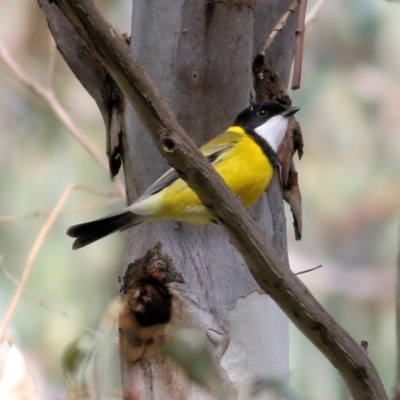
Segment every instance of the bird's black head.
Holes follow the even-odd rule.
[[[243,128],[246,132],[254,137],[257,141],[261,141],[267,142],[274,152],[276,153],[287,129],[289,117],[295,114],[300,109],[297,107],[286,108],[277,102],[273,101],[265,101],[253,105],[247,108],[236,117],[234,124]]]
[[[234,125],[237,125],[249,130],[253,130],[263,124],[269,119],[275,116],[283,114],[286,111],[291,110],[291,108],[287,109],[279,103],[275,101],[265,101],[263,102],[257,103],[247,108],[238,115],[235,120]],[[291,115],[298,110],[296,107],[292,109],[297,109]]]

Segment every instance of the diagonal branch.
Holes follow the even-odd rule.
[[[369,400],[375,399],[384,400],[387,396],[377,373],[366,353],[332,318],[321,306],[297,277],[289,270],[281,267],[282,260],[237,198],[232,193],[182,129],[147,75],[136,61],[125,41],[104,19],[91,0],[57,0],[57,4],[63,11],[96,57],[108,70],[137,112],[160,152],[197,194],[229,236],[235,246],[241,253],[251,272],[263,290],[271,296],[292,321],[325,355],[340,372],[354,398]]]

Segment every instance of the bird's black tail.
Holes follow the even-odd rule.
[[[78,249],[90,244],[112,233],[125,228],[139,224],[143,221],[142,216],[135,214],[128,210],[127,210],[93,221],[72,226],[67,231],[67,235],[76,239],[73,244],[73,250]]]

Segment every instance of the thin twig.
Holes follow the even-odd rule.
[[[281,17],[277,24],[275,25],[267,39],[264,43],[264,44],[259,47],[258,51],[258,55],[266,56],[265,55],[267,50],[273,42],[275,38],[278,34],[285,26],[287,21],[291,15],[292,15],[299,5],[301,0],[293,0],[291,4]]]
[[[292,90],[300,89],[301,76],[302,68],[303,48],[304,44],[305,24],[305,20],[307,4],[307,0],[300,0],[300,7],[298,21],[298,27],[296,33],[296,44],[294,62],[293,70],[292,87],[291,85]]]
[[[42,300],[39,299],[27,290],[28,289],[23,288],[22,292],[29,297],[36,303],[40,306],[71,321],[73,324],[85,332],[93,336],[98,336],[97,332],[81,324],[76,320],[69,316],[66,312],[51,306]],[[18,287],[20,286],[20,282],[12,275],[8,272],[0,260],[0,268],[5,276]]]
[[[55,96],[53,91],[45,88],[39,83],[25,73],[10,55],[1,42],[0,43],[0,56],[9,68],[15,75],[19,82],[35,94],[45,100],[52,110],[72,135],[80,144],[104,170],[109,174],[108,162],[99,154],[96,148],[80,130],[74,123],[69,115]],[[124,186],[117,176],[113,182],[115,185],[122,198],[125,198],[125,191]]]
[[[104,206],[116,203],[121,201],[120,195],[109,200],[89,205],[81,207],[72,208],[61,212],[59,215],[68,215],[85,212],[92,211],[99,208],[103,208]],[[29,214],[21,215],[0,215],[0,223],[9,223],[21,220],[35,218],[43,216],[47,216],[51,214],[51,211],[38,211]]]
[[[318,0],[316,3],[307,15],[306,14],[305,21],[305,25],[307,25],[313,21],[314,20],[315,20],[319,12],[324,4],[326,0]]]
[[[55,221],[69,196],[72,191],[81,186],[77,184],[71,184],[66,189],[47,220],[40,231],[32,247],[24,267],[19,285],[15,293],[11,303],[7,310],[0,328],[0,343],[2,343],[5,337],[9,324],[17,306],[27,281],[33,263],[38,253],[49,230]]]
[[[303,274],[313,271],[314,271],[322,267],[322,263],[321,265],[319,265],[315,267],[305,270],[295,273],[295,275],[298,275],[296,276]]]

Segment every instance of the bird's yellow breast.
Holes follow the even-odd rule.
[[[273,174],[273,167],[259,145],[242,128],[234,126],[199,149],[206,155],[213,149],[228,143],[233,145],[212,163],[212,164],[228,186],[241,200],[246,208],[251,206],[262,194],[268,186]],[[197,195],[187,185],[182,179],[178,179],[159,193],[158,204],[163,205],[153,215],[154,219],[172,219],[197,224],[204,224],[212,221],[213,217],[203,205]]]

